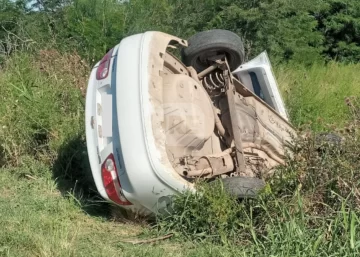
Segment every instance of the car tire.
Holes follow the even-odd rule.
[[[188,47],[182,49],[181,54],[183,63],[188,66],[192,66],[197,72],[201,72],[212,64],[208,61],[209,57],[215,56],[221,54],[225,54],[231,70],[232,71],[239,67],[243,62],[245,57],[244,46],[242,41],[240,37],[234,33],[230,31],[217,29],[201,32],[194,35],[188,40]]]
[[[315,136],[316,149],[319,154],[322,154],[326,152],[329,147],[334,147],[339,150],[341,151],[341,148],[343,140],[342,137],[336,134],[332,133],[320,133]]]
[[[265,187],[265,183],[262,179],[249,177],[227,177],[229,178],[225,178],[221,179],[224,188],[230,195],[234,196],[239,199],[248,198],[252,198],[256,197],[259,191]]]
[[[342,141],[342,137],[334,133],[321,133],[316,135],[315,140],[319,143],[326,143],[331,144],[336,146],[340,146]]]

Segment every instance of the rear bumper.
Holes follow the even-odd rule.
[[[102,182],[101,173],[101,159],[98,146],[99,145],[98,136],[98,130],[96,122],[96,94],[97,92],[96,69],[93,69],[91,73],[88,85],[86,97],[85,120],[87,151],[94,181],[98,191],[104,199],[109,200]]]

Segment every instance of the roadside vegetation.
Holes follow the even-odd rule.
[[[0,0],[0,251],[1,256],[253,256],[358,256],[360,249],[359,135],[360,105],[360,65],[356,63],[360,55],[359,26],[360,5],[356,0],[296,1],[226,1],[132,1],[122,4],[117,1],[91,1],[87,0],[61,1],[16,1]],[[84,130],[84,98],[88,76],[92,64],[124,36],[147,30],[160,30],[186,37],[198,31],[215,27],[233,30],[244,37],[250,58],[264,50],[268,51],[293,123],[299,130],[300,135],[292,147],[294,154],[288,157],[287,166],[279,168],[275,176],[267,180],[267,186],[257,199],[250,199],[239,202],[224,192],[220,183],[211,188],[200,182],[198,194],[185,193],[175,198],[173,214],[157,217],[156,222],[129,221],[119,216],[114,208],[101,200],[95,192],[87,158]],[[169,233],[174,233],[172,239],[151,244],[133,245],[121,241],[128,238],[152,238]]]
[[[267,185],[257,199],[246,199],[239,202],[224,191],[220,181],[215,187],[200,183],[198,192],[194,194],[189,192],[174,199],[174,208],[169,216],[161,216],[158,222],[159,231],[170,232],[175,232],[192,241],[199,242],[209,242],[222,245],[229,245],[242,249],[239,253],[260,256],[355,256],[359,255],[360,193],[359,189],[360,177],[359,146],[358,142],[360,135],[356,128],[359,118],[359,110],[355,99],[349,97],[348,104],[351,108],[355,107],[352,122],[348,123],[346,129],[337,135],[331,134],[315,133],[309,130],[300,133],[291,149],[293,154],[287,158],[286,166],[279,168],[273,177],[267,179]]]

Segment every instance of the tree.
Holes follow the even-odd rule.
[[[0,42],[10,33],[18,34],[25,31],[32,39],[41,44],[66,50],[77,51],[83,56],[91,60],[97,60],[103,56],[107,50],[117,44],[123,37],[150,30],[162,31],[182,37],[187,38],[197,32],[214,28],[227,29],[233,31],[243,38],[248,58],[252,57],[262,51],[266,49],[273,59],[284,62],[291,61],[303,63],[312,63],[319,60],[335,59],[341,61],[360,61],[360,1],[356,0],[203,0],[133,0],[129,1],[113,0],[0,0]]]
[[[318,28],[324,35],[326,40],[325,43],[325,53],[329,58],[336,59],[340,61],[360,61],[360,2],[357,0],[328,0],[327,6],[320,13],[317,18],[319,22]]]

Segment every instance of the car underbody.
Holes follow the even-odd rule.
[[[284,143],[291,140],[291,135],[294,131],[289,123],[271,107],[245,86],[231,72],[225,55],[213,56],[208,68],[198,73],[193,67],[187,67],[166,49],[182,46],[183,42],[163,36],[163,48],[154,47],[153,53],[157,66],[150,65],[152,73],[156,73],[151,78],[157,77],[163,82],[157,83],[155,79],[149,82],[151,86],[149,90],[154,108],[152,115],[152,125],[158,148],[166,151],[167,158],[177,173],[189,180],[199,177],[207,178],[240,176],[245,177],[263,177],[271,174],[275,166],[283,163],[285,153]]]

